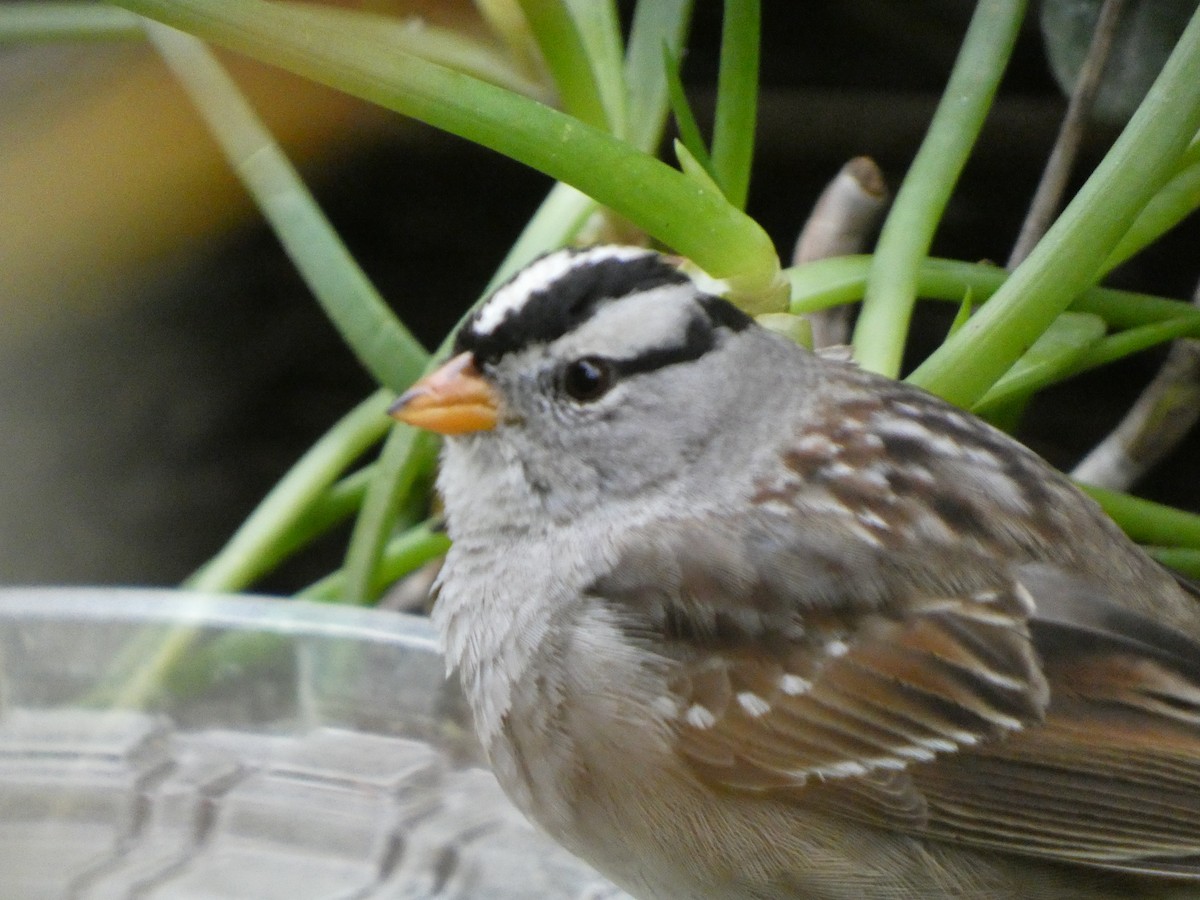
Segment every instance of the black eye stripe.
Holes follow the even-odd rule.
[[[743,331],[755,323],[752,317],[725,299],[707,294],[698,294],[697,301],[705,312],[709,321],[713,327],[724,327],[736,333]]]
[[[717,341],[711,321],[697,317],[690,322],[683,343],[671,346],[649,349],[635,356],[612,360],[615,373],[622,377],[657,370],[668,366],[697,360],[712,349]]]

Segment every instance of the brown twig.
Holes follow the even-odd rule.
[[[1109,56],[1125,0],[1105,0],[1098,16],[1089,48],[1078,74],[1053,148],[1007,264],[1010,270],[1025,259],[1048,229],[1059,209],[1084,133],[1087,117],[1095,101],[1104,68]]]
[[[1117,427],[1078,464],[1071,474],[1082,482],[1114,490],[1126,490],[1179,444],[1200,417],[1200,340],[1181,339],[1174,342],[1161,369],[1145,389]],[[1193,294],[1193,302],[1200,305],[1200,283]]]
[[[861,155],[846,163],[821,194],[799,236],[792,257],[792,265],[824,258],[862,252],[887,206],[889,194],[882,172],[872,159]],[[849,332],[849,307],[842,306],[811,314],[809,318],[812,325],[814,347],[819,348],[846,343]]]

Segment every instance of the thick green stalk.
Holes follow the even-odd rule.
[[[1200,10],[1196,11],[1158,78],[1115,144],[1047,234],[988,304],[913,373],[910,380],[961,405],[973,405],[1076,297],[1096,280],[1104,263],[1134,220],[1169,178],[1200,125]]]
[[[759,225],[732,205],[700,188],[680,172],[604,132],[539,103],[367,38],[360,30],[311,29],[304,9],[256,0],[116,0],[121,5],[214,42],[345,91],[489,147],[573,185],[691,259],[714,277],[726,279],[746,296],[772,299],[778,283],[778,260],[769,238]]]
[[[977,137],[1006,66],[1025,11],[1026,0],[979,0],[945,91],[920,148],[900,188],[880,235],[853,342],[861,366],[894,377],[898,375],[916,294],[918,267],[926,255],[951,193]]]

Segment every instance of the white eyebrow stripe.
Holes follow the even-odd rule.
[[[530,296],[548,286],[571,270],[582,265],[588,265],[608,259],[627,260],[653,255],[652,251],[634,247],[607,245],[576,252],[560,251],[546,256],[532,263],[494,293],[491,298],[479,311],[471,326],[471,331],[478,335],[490,335],[511,314],[521,309]]]

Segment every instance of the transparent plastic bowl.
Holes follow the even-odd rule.
[[[383,611],[256,598],[235,598],[151,590],[0,588],[0,896],[7,898],[287,898],[589,898],[621,896],[585,866],[530,827],[505,799],[481,760],[456,684],[446,680],[427,620]]]

